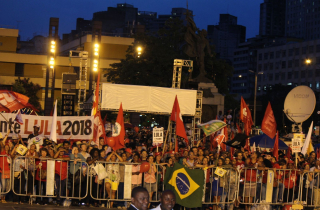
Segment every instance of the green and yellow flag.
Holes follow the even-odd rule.
[[[165,177],[164,181],[166,190],[171,190],[175,193],[176,197],[176,203],[188,208],[194,208],[202,206],[202,201],[204,182],[204,171],[200,169],[191,169],[185,168],[182,164],[175,163],[174,167],[168,167],[166,170]]]

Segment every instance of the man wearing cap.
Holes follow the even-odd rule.
[[[39,133],[40,129],[40,125],[39,124],[35,124],[33,127],[34,130],[33,133],[28,136],[28,150],[31,144],[36,144],[37,150],[38,152],[40,148],[40,146],[44,145],[43,144],[43,138]]]

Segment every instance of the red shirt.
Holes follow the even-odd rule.
[[[276,170],[276,174],[275,175],[277,179],[281,180],[283,176],[283,171],[277,170]],[[277,169],[281,169],[280,165],[278,163],[274,163],[273,166],[273,168]]]
[[[290,172],[292,173],[287,172],[286,174],[288,174],[288,178],[285,178],[284,182],[285,188],[287,188],[292,189],[294,185],[295,186],[296,186],[297,176],[297,172],[295,171]]]
[[[59,175],[61,180],[63,180],[67,178],[68,165],[68,161],[66,161],[56,160],[55,163],[55,174],[58,174]],[[70,157],[66,155],[65,155],[62,157]]]
[[[8,158],[6,158],[11,156],[4,151],[3,150],[0,154],[1,155],[3,156],[0,156],[0,173],[2,173],[2,177],[0,178],[10,178],[10,167],[8,162]]]
[[[236,165],[238,171],[239,171],[245,167],[244,162],[245,161],[238,162],[237,160]]]
[[[41,165],[41,167],[42,171],[46,171],[47,169],[47,160],[41,160],[43,161],[37,160],[36,161],[36,162],[37,167],[40,163]],[[40,168],[38,168],[36,174],[36,180],[40,180]],[[41,181],[46,181],[46,179],[42,179]]]
[[[247,182],[256,182],[256,180],[257,170],[254,168],[253,168],[257,163],[258,162],[254,163],[252,163],[251,160],[249,164],[250,168],[246,169],[245,178]]]

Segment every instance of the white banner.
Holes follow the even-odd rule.
[[[51,132],[52,116],[46,116],[26,115],[22,114],[23,125],[21,125],[15,121],[16,114],[10,113],[1,113],[8,121],[8,123],[0,114],[0,132],[3,136],[6,135],[8,128],[11,127],[11,132],[9,136],[20,134],[22,138],[26,138],[33,133],[33,126],[37,124],[41,127],[40,128],[39,135],[45,137],[49,137]],[[73,139],[91,139],[93,136],[93,120],[94,116],[67,116],[59,117],[58,115],[57,120],[57,131],[56,129],[58,139],[68,139],[71,135]]]
[[[145,112],[163,114],[170,114],[173,106],[176,95],[177,95],[182,115],[186,115],[193,116],[195,115],[197,95],[197,90],[178,89],[170,88],[156,87],[148,86],[126,85],[115,84],[107,83],[102,83],[102,93],[101,110],[119,110],[119,105],[122,101],[123,111],[128,111]]]

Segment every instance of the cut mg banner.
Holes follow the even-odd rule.
[[[33,134],[33,126],[37,124],[41,127],[39,132],[40,136],[48,137],[50,136],[52,121],[52,116],[44,116],[26,115],[22,114],[23,124],[20,124],[14,120],[17,114],[11,113],[1,113],[8,121],[8,122],[0,115],[0,132],[3,136],[6,135],[8,129],[11,127],[11,132],[8,136],[16,135],[20,134],[22,138],[27,138],[29,134]],[[94,116],[69,116],[59,117],[58,115],[57,120],[57,131],[56,129],[58,139],[68,139],[71,135],[73,139],[91,139],[93,136],[93,124]]]

